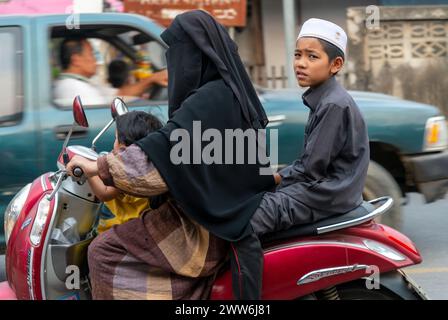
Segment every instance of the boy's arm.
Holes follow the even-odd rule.
[[[97,198],[102,202],[110,201],[111,200],[115,198],[120,194],[119,190],[113,187],[104,185],[104,184],[101,179],[97,176],[93,176],[93,177],[88,178],[88,182]]]
[[[319,180],[327,177],[327,169],[333,160],[339,153],[344,145],[348,134],[355,134],[348,132],[348,109],[340,106],[330,104],[323,107],[320,115],[318,115],[318,122],[316,126],[309,135],[306,146],[300,161],[303,166],[305,175],[315,180]]]
[[[79,156],[74,156],[65,168],[71,175],[74,167],[80,167],[89,180],[97,176],[103,185],[117,189],[115,192],[121,192],[138,197],[148,197],[162,194],[168,191],[168,187],[159,173],[147,156],[139,146],[134,144],[116,153],[112,152],[105,156],[99,157],[95,162]],[[101,183],[94,183],[98,180],[93,180],[93,187],[100,196],[104,193],[104,200],[111,196],[112,191],[103,189]]]
[[[133,144],[116,154],[110,153],[106,156],[100,157],[97,161],[98,175],[105,185],[115,187],[125,193],[139,197],[147,197],[162,194],[168,191],[168,188],[158,171],[141,148],[137,144]]]

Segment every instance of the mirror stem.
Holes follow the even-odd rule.
[[[76,124],[77,123],[73,123],[71,128],[67,135],[62,148],[63,152],[63,161],[66,166],[69,161],[69,159],[66,147],[67,147],[68,141],[69,141],[73,131],[74,127]]]
[[[91,149],[95,151],[96,151],[96,146],[95,146],[97,141],[109,128],[113,123],[116,120],[112,119],[99,133],[94,139],[92,143]]]

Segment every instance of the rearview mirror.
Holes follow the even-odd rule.
[[[128,108],[123,100],[117,97],[112,102],[111,107],[111,111],[112,117],[115,121],[117,117],[127,113],[128,112]]]
[[[80,96],[78,96],[80,95],[76,96],[73,102],[73,115],[75,123],[80,126],[85,127],[89,127],[88,121],[83,108]]]
[[[73,112],[74,122],[71,127],[65,139],[62,149],[63,156],[63,160],[65,165],[69,162],[69,157],[67,151],[67,145],[70,139],[73,132],[74,126],[78,125],[82,127],[88,128],[89,126],[82,104],[80,96],[79,95],[74,98],[73,105]]]
[[[109,127],[113,124],[117,117],[127,113],[128,109],[126,105],[122,99],[118,98],[114,98],[114,99],[111,104],[111,112],[112,118],[109,122],[100,132],[94,139],[92,143],[92,150],[96,150],[96,143],[101,136],[106,132]]]

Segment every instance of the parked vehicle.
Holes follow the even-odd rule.
[[[52,95],[52,82],[61,70],[56,58],[58,44],[67,37],[77,35],[92,39],[96,44],[99,67],[99,80],[103,79],[108,56],[113,52],[128,59],[137,65],[140,51],[145,49],[155,70],[164,68],[165,45],[159,36],[163,29],[148,19],[138,15],[102,13],[100,14],[81,14],[79,28],[66,28],[67,15],[17,16],[0,16],[0,36],[3,58],[0,62],[0,68],[4,74],[2,78],[2,106],[0,116],[0,243],[4,243],[3,226],[3,212],[13,196],[26,185],[31,178],[53,170],[53,161],[59,153],[59,145],[65,138],[71,125],[71,105],[58,105]],[[366,201],[387,195],[395,200],[389,215],[385,216],[383,222],[390,225],[399,226],[402,198],[406,192],[414,191],[423,192],[428,202],[444,196],[446,190],[438,170],[436,175],[424,167],[439,168],[446,162],[448,140],[445,119],[435,107],[399,99],[386,95],[361,92],[351,92],[367,121],[371,151],[371,160],[364,194]],[[304,127],[308,116],[308,108],[303,105],[298,90],[274,90],[259,89],[259,94],[270,120],[269,129],[278,129],[279,149],[279,168],[291,163],[302,153]],[[90,122],[89,128],[75,127],[72,137],[80,144],[87,145],[108,116],[108,105],[86,105],[85,109]],[[150,100],[141,99],[128,104],[130,108],[151,112],[163,120],[167,120],[167,103],[165,90],[153,92]],[[98,144],[99,150],[107,150],[112,148],[114,137],[112,132],[108,132]]]
[[[390,209],[394,200],[389,197],[382,197],[363,204],[350,212],[311,224],[294,227],[285,231],[266,235],[263,239],[265,254],[263,299],[426,299],[425,294],[407,277],[402,268],[420,263],[422,259],[416,247],[406,236],[391,228],[374,222],[374,218]],[[6,210],[6,234],[7,242],[6,269],[8,281],[0,283],[0,299],[91,299],[91,293],[88,276],[87,249],[95,235],[94,231],[101,203],[95,196],[85,178],[81,168],[73,168],[73,178],[68,175],[65,166],[75,154],[94,160],[99,157],[94,149],[83,146],[67,146],[73,130],[70,130],[57,161],[58,171],[45,173],[19,191]],[[227,265],[216,280],[212,289],[211,299],[233,299],[231,273]],[[88,127],[88,122],[82,107],[80,97],[76,97],[73,104],[75,123],[83,127]],[[127,111],[125,104],[116,98],[110,107],[113,118]]]

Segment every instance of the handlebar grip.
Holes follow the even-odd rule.
[[[73,170],[73,175],[78,178],[82,177],[84,173],[82,169],[79,167],[75,167]]]

